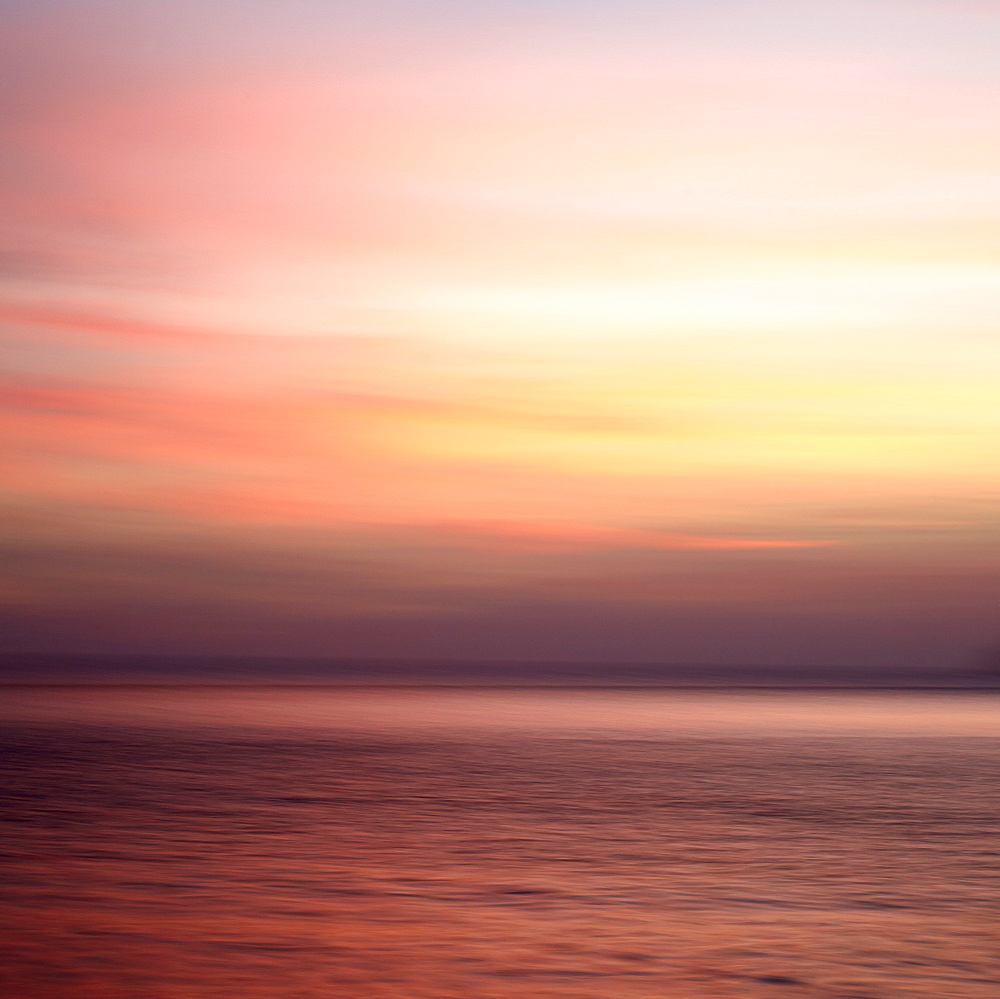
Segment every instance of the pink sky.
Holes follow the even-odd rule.
[[[871,2],[482,4],[371,5],[74,2],[6,6],[6,130],[0,186],[6,244],[0,277],[9,575],[3,583],[9,648],[732,661],[954,662],[997,631],[1000,269],[996,260],[998,75],[994,58],[1000,15],[993,3]]]

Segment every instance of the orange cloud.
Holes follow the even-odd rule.
[[[442,543],[457,543],[480,547],[545,552],[643,549],[654,550],[695,550],[710,551],[816,548],[842,543],[833,540],[754,538],[690,535],[647,529],[569,523],[554,521],[481,519],[429,525],[433,530],[441,532]]]

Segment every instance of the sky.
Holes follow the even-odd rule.
[[[1000,210],[1000,3],[957,0],[590,0],[371,2],[172,0],[8,0],[1,12],[0,160],[4,592],[0,649],[38,651],[951,666],[999,634],[1000,272],[996,239]]]

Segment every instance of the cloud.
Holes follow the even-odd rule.
[[[709,536],[673,533],[654,529],[581,524],[556,521],[512,520],[470,520],[428,525],[428,529],[437,535],[441,544],[458,544],[477,548],[520,551],[548,552],[646,550],[665,551],[746,551],[776,549],[820,548],[841,543],[837,540],[788,538],[754,538],[727,536]]]
[[[112,3],[40,3],[0,12],[8,41],[0,207],[10,220],[0,299],[9,374],[0,383],[10,547],[20,573],[8,582],[39,636],[47,619],[82,637],[88,613],[108,642],[117,615],[140,642],[145,621],[163,641],[190,622],[205,642],[228,642],[241,628],[294,644],[299,625],[345,649],[379,644],[378,627],[443,648],[448,625],[465,620],[464,647],[477,644],[475,621],[539,647],[580,648],[574,633],[591,618],[612,617],[603,649],[630,645],[630,614],[647,636],[695,611],[715,624],[751,613],[819,620],[881,608],[896,621],[945,605],[955,621],[980,604],[981,565],[995,553],[981,505],[995,478],[997,354],[991,341],[998,285],[987,230],[999,203],[982,165],[996,158],[990,15],[980,5],[778,2],[753,10],[740,3],[585,5],[326,4]],[[947,503],[946,518],[921,511],[930,494]]]

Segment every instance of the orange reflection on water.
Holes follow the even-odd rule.
[[[214,686],[24,687],[7,689],[1,715],[9,720],[157,725],[261,726],[330,731],[441,732],[495,731],[628,733],[647,737],[673,734],[829,733],[996,736],[1000,728],[1000,697],[996,692],[896,691],[746,691],[662,689],[530,689]]]
[[[62,687],[10,689],[2,713],[10,804],[5,839],[9,875],[0,893],[8,993],[21,999],[324,999],[333,995],[355,999],[764,999],[775,995],[994,999],[997,964],[996,765],[1000,697],[994,693],[459,689]]]

